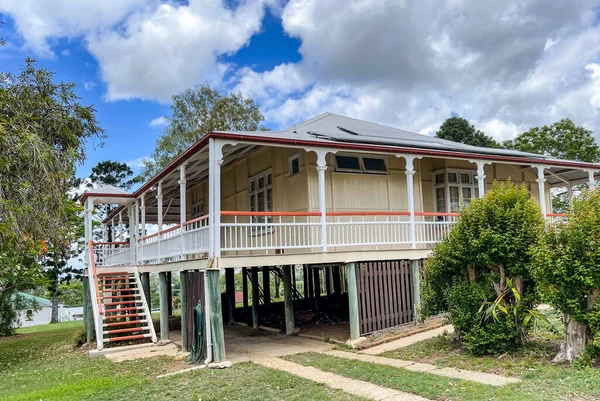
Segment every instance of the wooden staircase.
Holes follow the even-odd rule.
[[[137,268],[134,272],[115,272],[97,273],[100,302],[99,314],[97,322],[102,324],[101,329],[97,326],[98,349],[102,348],[101,344],[135,340],[149,339],[153,342],[157,341],[151,315],[143,291]]]

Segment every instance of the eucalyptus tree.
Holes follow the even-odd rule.
[[[190,88],[179,94],[173,96],[171,107],[172,116],[167,118],[167,124],[162,133],[157,140],[155,149],[149,159],[144,161],[144,169],[142,175],[147,179],[162,169],[178,155],[195,143],[203,136],[212,131],[226,130],[245,131],[254,131],[262,129],[260,125],[264,118],[254,100],[248,97],[244,97],[241,93],[225,95],[205,85]]]

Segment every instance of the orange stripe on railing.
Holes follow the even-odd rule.
[[[93,245],[129,245],[129,242],[94,242]]]
[[[100,292],[99,288],[97,271],[93,249],[94,242],[90,241],[89,242],[90,262],[91,264],[93,276],[96,288],[96,300],[98,304],[98,308],[100,316],[101,315],[103,315],[102,307],[100,299]]]
[[[317,216],[321,216],[320,212],[263,212],[241,211],[222,211],[220,216],[253,216],[268,217],[289,216],[294,217]],[[406,211],[350,211],[346,212],[327,212],[326,215],[334,217],[337,216],[410,216],[410,212]],[[415,212],[415,216],[452,217],[458,217],[460,213],[448,213],[426,212]]]
[[[565,217],[568,215],[564,213],[547,213],[546,216],[549,217]]]
[[[181,225],[185,226],[198,222],[205,220],[207,220],[209,216],[208,215],[204,215],[204,216],[199,217],[185,222]]]
[[[241,211],[221,211],[221,216],[260,216],[269,217],[284,216],[297,216],[295,217],[303,216],[301,217],[308,216],[320,216],[320,212],[263,212]]]
[[[458,217],[461,215],[458,213],[447,213],[429,212],[415,212],[415,216],[419,216],[436,217]]]
[[[138,241],[138,242],[158,236],[160,234],[169,233],[167,232],[173,231],[183,226],[191,225],[191,224],[205,220],[207,220],[209,216],[205,215],[200,217],[196,218],[166,229],[156,233],[143,237],[141,237]]]

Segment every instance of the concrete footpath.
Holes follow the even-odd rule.
[[[277,358],[259,358],[252,361],[264,366],[282,371],[316,382],[324,384],[332,388],[338,389],[350,394],[374,400],[387,401],[427,401],[428,399],[412,394],[396,390],[383,387],[367,382],[349,378],[320,370],[315,368],[301,365]]]
[[[376,355],[389,351],[408,346],[424,340],[436,337],[446,332],[451,334],[454,330],[451,325],[447,325],[438,328],[426,331],[383,344],[360,351],[361,354]]]
[[[521,382],[519,379],[506,377],[494,374],[465,370],[461,370],[454,368],[441,368],[428,364],[369,355],[360,354],[334,350],[332,351],[324,352],[325,355],[354,360],[405,369],[410,371],[426,373],[451,378],[471,381],[492,386],[502,386],[508,384]]]

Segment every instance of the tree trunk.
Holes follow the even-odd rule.
[[[58,283],[59,279],[57,274],[57,278],[53,281],[52,286],[52,306],[51,323],[59,323],[58,308],[59,310],[58,291]]]
[[[565,340],[559,352],[552,361],[555,362],[562,362],[566,361],[570,363],[582,356],[591,338],[591,332],[588,326],[580,323],[571,318],[570,314],[565,314],[563,320],[564,320]]]

